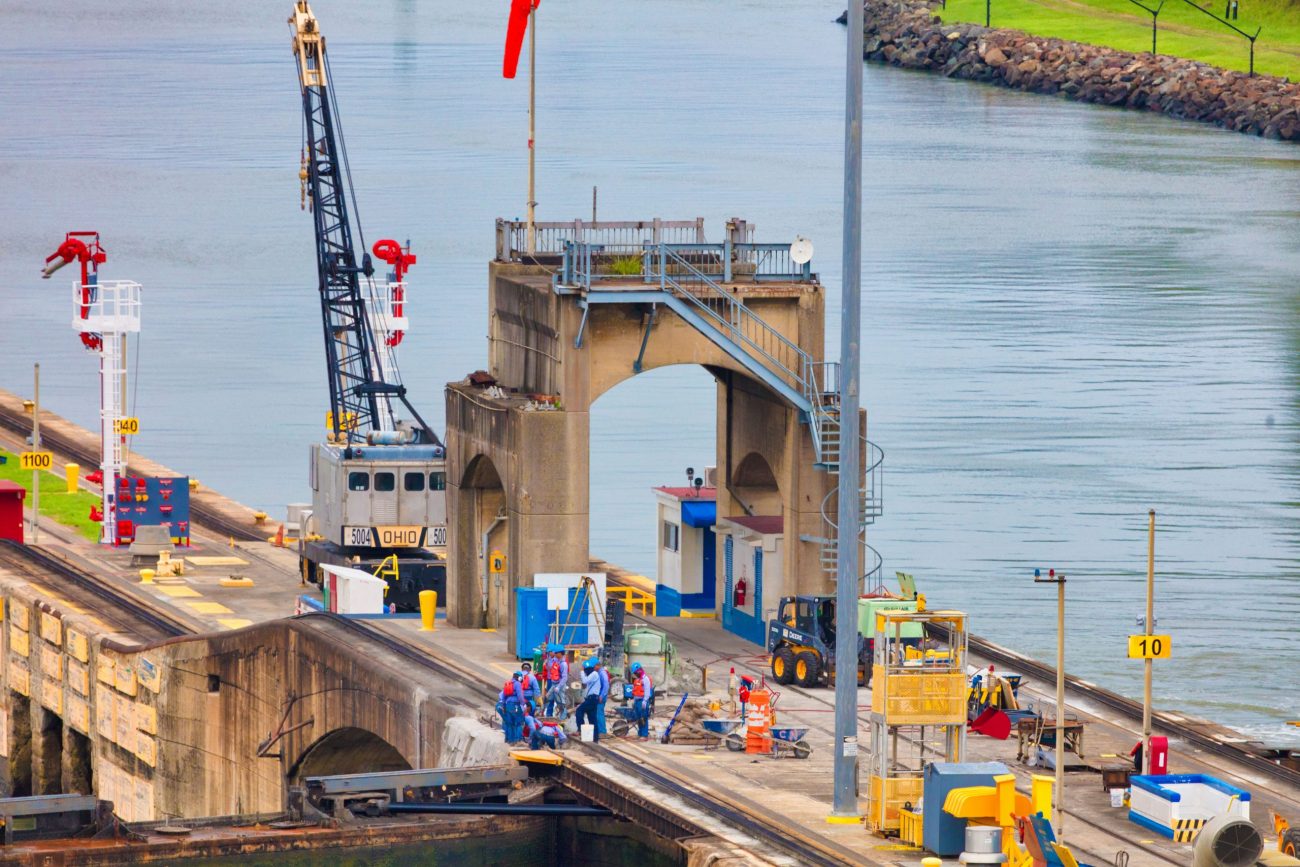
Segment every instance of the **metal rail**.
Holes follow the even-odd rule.
[[[71,584],[110,606],[112,610],[125,613],[156,631],[166,639],[192,634],[194,630],[126,593],[113,587],[103,580],[62,558],[42,549],[22,545],[9,540],[0,540],[0,562],[17,565],[31,572],[37,570]]]
[[[1156,726],[1196,746],[1290,785],[1300,787],[1300,772],[1284,766],[1241,746],[1222,742],[1216,738],[1157,711],[1152,717]],[[978,637],[970,635],[969,642],[970,651],[1013,670],[1036,677],[1047,683],[1054,682],[1056,675],[1055,668]],[[1072,692],[1097,702],[1133,721],[1141,722],[1143,711],[1141,703],[1066,673],[1065,681]]]
[[[253,529],[230,520],[213,509],[191,498],[191,523],[239,541],[265,541],[265,534],[259,534]],[[100,455],[93,449],[82,446],[70,437],[43,426],[42,433],[42,445],[85,466],[99,467]],[[24,414],[0,406],[0,425],[25,437],[30,431],[32,419]]]
[[[669,777],[650,769],[637,760],[597,744],[584,744],[584,748],[592,750],[622,770],[646,780],[695,807],[737,827],[774,848],[786,852],[803,864],[860,863],[855,853],[801,837],[799,828],[791,825],[769,825],[765,822],[756,822],[754,816],[686,786]],[[365,623],[326,612],[310,612],[295,619],[322,618],[383,647],[387,650],[424,668],[463,683],[489,701],[495,702],[498,694],[484,683],[469,676],[464,672],[405,644]]]

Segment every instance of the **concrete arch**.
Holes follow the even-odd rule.
[[[331,731],[309,745],[290,767],[287,777],[291,785],[299,784],[305,777],[345,774],[408,770],[412,767],[395,747],[373,732],[357,727],[343,727]]]
[[[719,516],[779,515],[786,543],[777,554],[787,581],[773,580],[773,594],[826,592],[814,537],[823,532],[819,506],[831,483],[828,474],[815,466],[811,437],[798,409],[763,380],[781,374],[759,358],[793,344],[811,359],[823,358],[824,295],[815,280],[780,284],[739,281],[727,286],[769,330],[744,332],[749,344],[717,345],[718,332],[679,315],[655,288],[632,277],[626,285],[604,286],[599,298],[553,283],[551,271],[539,265],[497,261],[489,267],[489,374],[447,386],[448,522],[449,526],[448,617],[454,625],[501,627],[509,647],[514,648],[513,589],[531,585],[535,573],[590,571],[590,408],[604,393],[646,371],[682,364],[704,366],[716,381],[716,460]],[[483,605],[483,504],[499,489],[505,529],[498,525],[508,562],[503,576],[491,579],[487,605]],[[496,471],[499,487],[492,487],[485,458]],[[736,353],[745,353],[765,370],[748,366]]]
[[[783,515],[783,501],[778,480],[767,458],[757,451],[748,451],[736,464],[731,472],[731,498],[740,510],[733,509],[729,514],[733,516],[741,514],[756,515]]]
[[[463,473],[459,483],[461,487],[484,489],[502,489],[501,477],[490,457],[481,453],[469,461]]]
[[[468,462],[459,477],[461,523],[469,524],[468,533],[473,542],[479,582],[478,604],[484,625],[493,628],[508,618],[509,596],[503,572],[492,571],[493,552],[507,552],[510,542],[510,503],[513,491],[507,488],[495,463],[489,454],[478,454]]]

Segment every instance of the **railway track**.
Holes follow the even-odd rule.
[[[232,537],[238,541],[265,541],[265,533],[260,534],[254,529],[231,520],[200,500],[191,496],[190,510],[193,523],[226,537]],[[97,449],[87,447],[59,431],[47,427],[42,430],[42,446],[87,467],[99,467],[100,457]],[[31,419],[28,415],[0,405],[0,426],[24,437],[30,433]]]
[[[1184,867],[1185,860],[1171,856],[1169,852],[1149,845],[1137,837],[1123,833],[1111,825],[1103,825],[1076,811],[1068,808],[1063,811],[1072,822],[1082,823],[1141,854],[1178,867]],[[823,705],[827,712],[834,711],[834,701],[824,697],[821,690],[811,690],[790,685],[784,688],[804,700]],[[1071,846],[1076,850],[1076,854],[1085,856],[1096,863],[1110,863],[1110,856],[1083,848],[1072,842]],[[655,623],[654,628],[662,630],[682,642],[699,645],[689,637]],[[808,727],[821,732],[834,741],[834,732],[831,727],[813,722]],[[743,664],[756,674],[766,674],[765,665],[759,670],[737,658],[734,663],[739,670]],[[806,714],[810,712],[809,708],[787,709],[790,714]],[[859,714],[859,721],[869,721],[867,714]],[[755,663],[761,658],[757,655],[750,661]],[[913,738],[904,737],[908,742],[917,743]]]
[[[594,750],[604,759],[624,772],[640,777],[696,808],[734,826],[777,850],[795,858],[799,864],[856,864],[860,862],[855,853],[805,838],[796,826],[784,826],[757,821],[753,815],[695,790],[668,776],[651,769],[634,758],[600,745],[587,744],[587,748]],[[467,672],[432,657],[367,624],[324,612],[311,612],[299,618],[324,618],[357,636],[374,643],[422,668],[464,683],[490,703],[496,703],[497,693],[484,683]]]
[[[21,545],[8,540],[0,540],[0,562],[29,575],[43,583],[60,584],[73,589],[74,601],[84,603],[99,616],[116,621],[149,638],[172,638],[190,634],[194,631],[183,623],[63,558],[44,549]]]

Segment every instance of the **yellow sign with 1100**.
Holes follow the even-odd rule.
[[[20,454],[20,468],[24,470],[47,470],[51,469],[53,462],[52,453],[47,451],[29,451]]]
[[[1169,635],[1129,635],[1128,640],[1128,658],[1143,659],[1166,659],[1171,657],[1171,640]]]

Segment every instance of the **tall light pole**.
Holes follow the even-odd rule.
[[[832,820],[858,816],[857,787],[857,702],[858,632],[857,605],[860,565],[858,536],[861,523],[859,481],[859,422],[861,259],[863,16],[863,0],[849,0],[847,12],[846,91],[844,157],[843,215],[842,316],[840,374],[840,450],[838,466],[835,721],[834,790]]]
[[[1148,655],[1144,660],[1144,690],[1142,752],[1142,773],[1148,776],[1151,772],[1151,756],[1150,745],[1152,725],[1152,691],[1153,659]],[[1153,635],[1154,625],[1154,551],[1155,529],[1155,509],[1149,511],[1147,587],[1145,626],[1144,631],[1147,636]]]
[[[1063,844],[1064,759],[1065,702],[1064,693],[1065,676],[1064,653],[1065,627],[1065,589],[1066,579],[1063,573],[1059,574],[1053,569],[1049,569],[1048,578],[1042,578],[1040,570],[1035,569],[1034,583],[1055,583],[1058,588],[1057,613],[1057,654],[1055,738],[1055,789],[1054,793],[1055,809],[1055,833],[1057,840]]]
[[[33,434],[32,439],[32,451],[37,453],[41,452],[40,423],[40,378],[39,363],[35,363],[34,368]],[[39,544],[40,469],[34,467],[32,486],[33,490],[31,532],[32,544]]]

